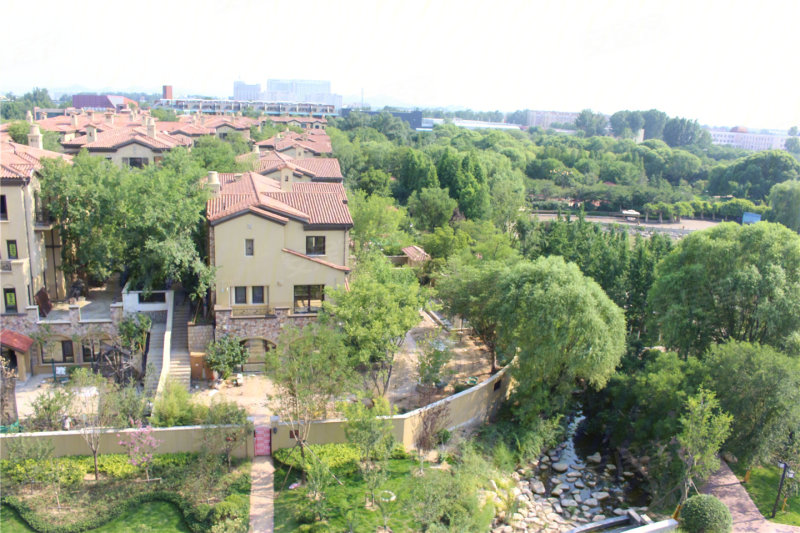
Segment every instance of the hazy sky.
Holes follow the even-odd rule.
[[[118,1],[110,0],[5,0],[1,9],[4,36],[0,52],[0,90],[24,93],[34,86],[51,88],[134,89],[159,92],[162,84],[173,84],[175,96],[196,93],[229,97],[235,80],[265,84],[268,78],[330,79],[333,92],[345,95],[345,103],[357,101],[363,88],[367,103],[393,102],[423,106],[462,106],[476,109],[509,111],[523,108],[572,111],[588,108],[609,114],[621,109],[657,109],[712,125],[784,128],[800,123],[800,0],[694,1],[611,1],[393,0],[342,1],[200,0]]]

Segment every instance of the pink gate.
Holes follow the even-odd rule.
[[[255,456],[266,456],[271,455],[271,430],[269,426],[257,426],[255,429]]]

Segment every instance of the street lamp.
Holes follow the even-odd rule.
[[[771,518],[775,518],[785,479],[788,476],[791,480],[795,475],[795,471],[788,469],[789,465],[783,462],[779,462],[778,467],[783,469],[783,470],[775,503],[773,507]]]

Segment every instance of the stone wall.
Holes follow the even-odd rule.
[[[302,327],[316,320],[316,315],[294,315],[286,308],[275,308],[275,316],[243,317],[232,317],[232,309],[228,307],[215,306],[215,313],[216,321],[215,336],[234,335],[244,339],[260,338],[277,344],[278,337],[284,324],[292,324],[298,327]]]
[[[214,339],[214,326],[210,324],[188,324],[188,347],[190,352],[205,352],[208,344]]]

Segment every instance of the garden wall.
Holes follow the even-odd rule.
[[[190,324],[188,326],[188,347],[190,352],[200,352],[205,353],[207,346],[214,338],[214,326],[211,324]]]
[[[26,443],[36,441],[48,441],[54,446],[54,456],[91,455],[91,451],[79,430],[66,431],[8,434],[0,436],[0,459],[7,459],[7,443],[11,440],[22,440]],[[166,428],[154,428],[151,435],[162,442],[156,453],[197,452],[201,451],[205,426],[185,426]],[[118,430],[101,430],[100,454],[121,453],[128,453],[127,449],[119,445],[119,440],[127,440],[126,434],[137,430],[133,429]],[[233,455],[237,457],[254,457],[254,436],[250,434],[245,443],[234,451]]]
[[[508,397],[510,377],[506,377],[508,366],[487,380],[471,388],[426,406],[404,414],[391,417],[393,424],[393,433],[396,441],[403,444],[406,449],[414,448],[419,429],[426,414],[446,405],[448,415],[443,427],[452,429],[486,422],[495,414],[502,403]],[[308,443],[313,444],[341,443],[346,441],[344,430],[346,421],[341,419],[313,422],[309,432]],[[296,443],[290,436],[291,425],[285,421],[277,423],[278,431],[272,435],[272,450],[291,447]]]

